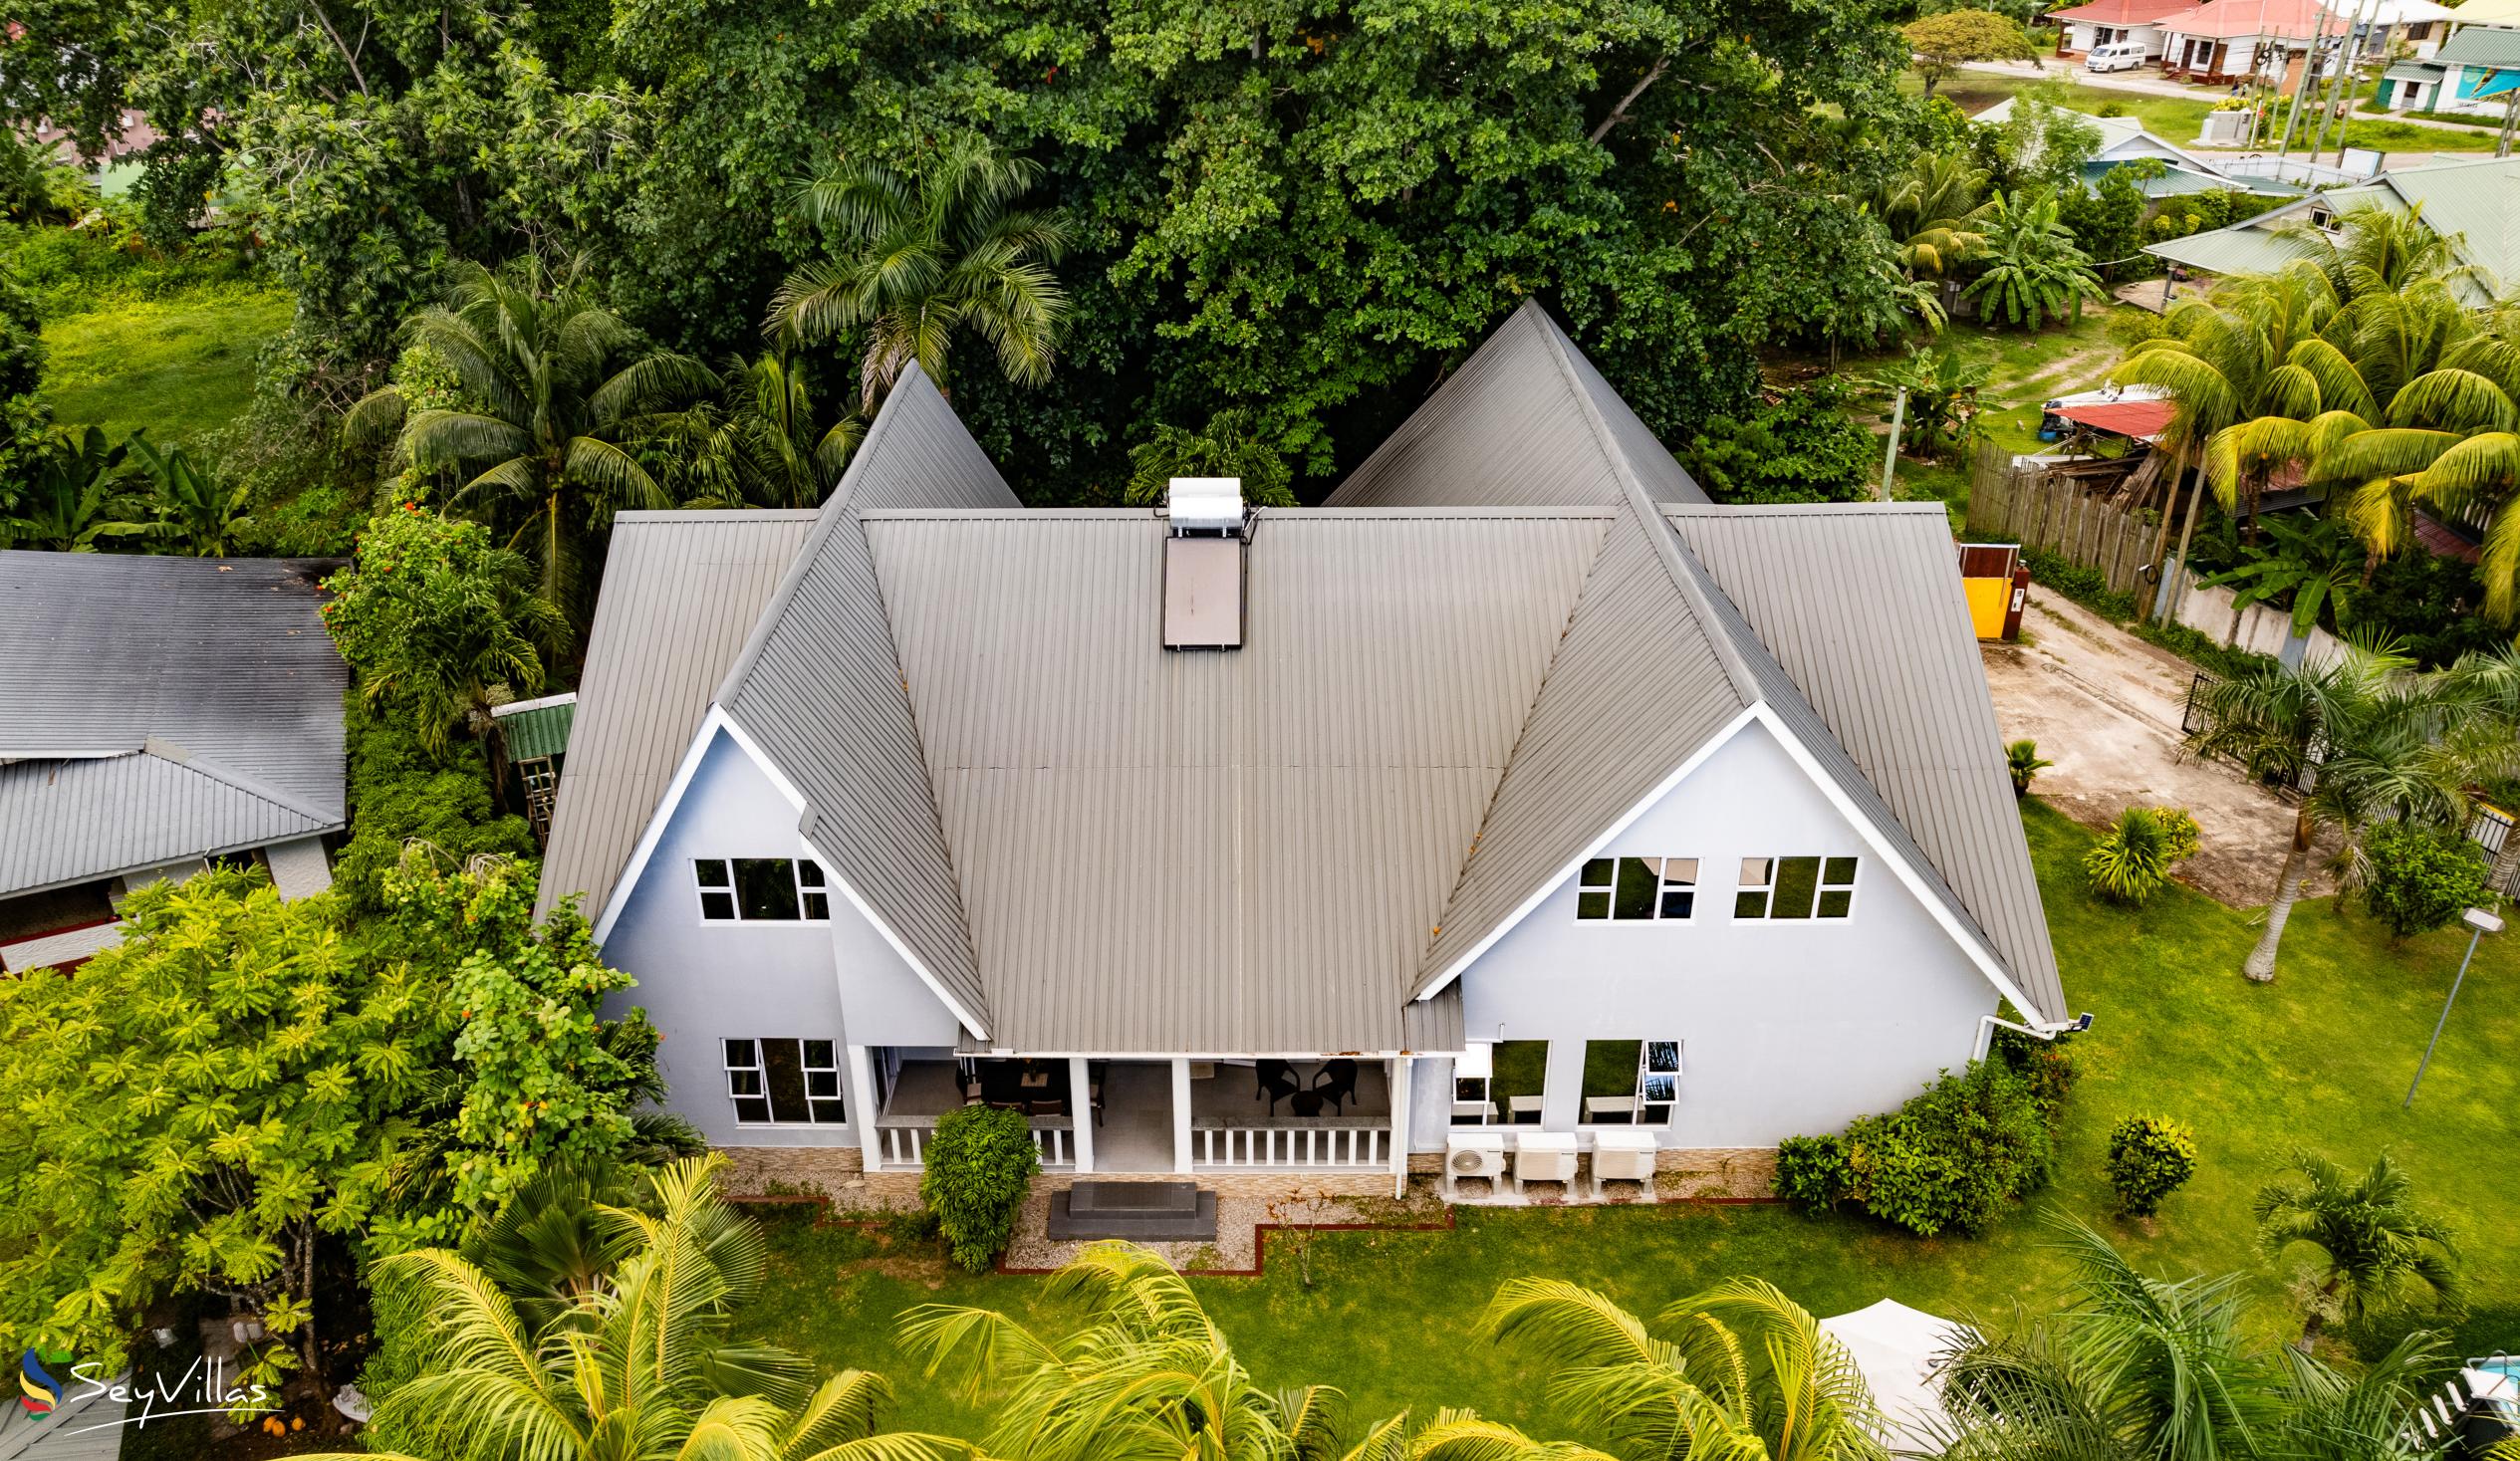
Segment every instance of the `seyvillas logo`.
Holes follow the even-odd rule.
[[[60,1404],[64,1395],[64,1385],[49,1373],[37,1351],[30,1348],[23,1353],[21,1365],[22,1404],[30,1413],[48,1414]]]

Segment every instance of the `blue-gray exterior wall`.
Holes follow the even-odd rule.
[[[1609,844],[1606,853],[1699,857],[1701,878],[1693,918],[1685,923],[1578,921],[1576,878],[1570,875],[1461,974],[1467,1038],[1551,1041],[1543,1126],[1564,1131],[1580,1128],[1583,1042],[1594,1039],[1678,1039],[1686,1044],[1679,1103],[1662,1142],[1675,1147],[1769,1146],[1785,1136],[1838,1129],[1855,1116],[1895,1106],[1946,1068],[1958,1069],[1972,1056],[1980,1022],[2000,1001],[1992,985],[1762,723],[1750,722]],[[1860,857],[1857,897],[1846,920],[1752,921],[1731,916],[1741,858],[1807,854]],[[1439,1149],[1448,1106],[1448,1068],[1423,1073],[1411,1144]]]
[[[607,960],[639,980],[635,988],[613,997],[607,1013],[639,1004],[665,1037],[658,1056],[670,1109],[692,1120],[713,1145],[857,1145],[856,1120],[867,1107],[845,1058],[841,1060],[849,1125],[739,1125],[726,1092],[721,1041],[732,1038],[830,1038],[841,1045],[953,1045],[956,1020],[874,925],[839,895],[829,924],[703,922],[690,863],[700,857],[796,857],[810,855],[800,833],[798,808],[733,737],[717,729],[626,900],[605,945]]]

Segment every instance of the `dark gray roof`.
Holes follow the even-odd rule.
[[[1701,503],[1709,500],[1536,301],[1527,301],[1325,500],[1329,507],[1610,506],[1631,483],[1655,501]]]
[[[718,696],[718,704],[790,778],[807,801],[801,830],[843,879],[970,1017],[987,1027],[987,1009],[952,863],[860,516],[870,510],[930,507],[1020,509],[1018,501],[928,378],[913,365],[895,384]]]
[[[104,876],[137,867],[337,829],[345,824],[343,704],[349,676],[321,620],[319,580],[330,563],[0,551],[0,818],[14,846],[0,854],[0,894]]]
[[[547,912],[565,893],[582,893],[588,917],[598,918],[705,716],[711,699],[819,517],[817,511],[630,511],[616,517],[557,801],[541,886],[540,911]]]

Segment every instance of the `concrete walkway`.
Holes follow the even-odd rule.
[[[2295,822],[2293,806],[2224,765],[2183,756],[2180,718],[2195,668],[2051,592],[2035,588],[2022,623],[2030,644],[1983,646],[1983,658],[2003,739],[2033,739],[2054,766],[2040,773],[2034,789],[2051,804],[2087,827],[2104,828],[2127,806],[2184,807],[2200,825],[2200,852],[2179,869],[2179,879],[2234,907],[2256,906],[2268,899]],[[2333,878],[2314,869],[2305,894],[2333,892]]]
[[[2093,75],[2084,71],[2079,63],[2052,57],[2043,57],[2044,71],[2020,61],[1962,63],[1961,70],[2029,82],[2061,77],[2091,89],[2149,95],[2212,104],[2230,96],[2228,88],[2191,85],[2138,72]],[[2351,115],[2358,120],[2401,122],[2411,125],[2429,127],[2472,136],[2485,127],[2407,115],[2367,113],[2358,109]],[[2172,137],[2165,139],[2189,151],[2269,151],[2273,148],[2233,149],[2196,147],[2189,139]],[[2436,154],[2409,154],[2428,158]]]

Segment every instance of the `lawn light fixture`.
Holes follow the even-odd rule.
[[[2445,1026],[2478,943],[2485,934],[2501,932],[2503,919],[2489,910],[2471,907],[2461,914],[2461,921],[2472,929],[2471,939],[2424,1055],[2400,1108],[2409,1108]]]

